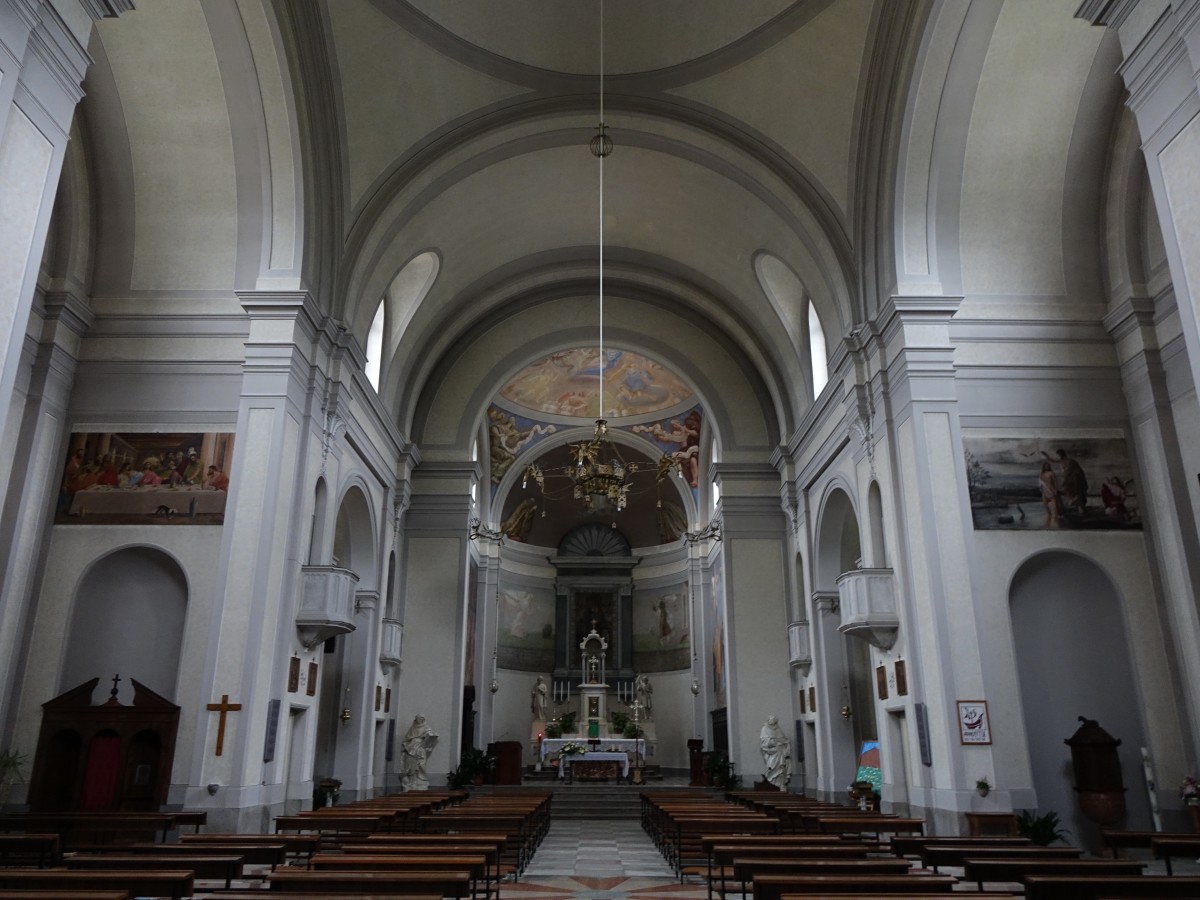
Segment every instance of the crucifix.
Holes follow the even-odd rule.
[[[118,694],[118,684],[121,680],[119,674],[116,674],[112,680],[113,684],[113,688],[110,692],[110,696],[114,699],[116,699]]]
[[[230,704],[228,694],[223,694],[220,703],[211,703],[206,706],[206,710],[220,713],[215,751],[215,755],[222,756],[227,713],[242,710],[242,704]]]

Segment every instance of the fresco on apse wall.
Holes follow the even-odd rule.
[[[497,664],[501,667],[526,671],[543,672],[551,670],[554,664],[554,624],[555,600],[553,589],[503,583],[498,586],[497,595],[498,611]]]
[[[710,611],[713,623],[712,632],[711,660],[712,666],[712,684],[715,697],[714,708],[721,708],[727,705],[726,659],[725,630],[726,603],[723,578],[723,560],[719,557],[712,567]]]
[[[565,350],[542,358],[517,373],[499,392],[502,397],[531,411],[590,419],[598,418],[600,361],[599,348],[592,347]],[[678,406],[694,396],[691,388],[664,366],[638,354],[609,348],[604,354],[603,374],[605,417],[610,419],[644,415]]]
[[[1142,529],[1137,485],[1125,441],[1120,438],[1022,438],[964,437],[964,456],[974,527],[979,530],[1130,530]]]
[[[639,672],[658,672],[686,669],[691,667],[688,597],[688,585],[684,582],[672,587],[642,590],[635,589],[633,597],[632,635],[633,668]]]
[[[55,512],[55,524],[223,524],[235,435],[231,432],[77,432],[70,436]]]
[[[555,425],[542,423],[508,412],[492,404],[488,410],[490,470],[493,493],[517,457],[523,452],[557,430]]]
[[[633,433],[641,436],[655,444],[660,453],[668,456],[679,465],[681,474],[696,494],[700,468],[699,445],[703,416],[701,406],[696,406],[682,415],[657,422],[633,425],[628,429]]]

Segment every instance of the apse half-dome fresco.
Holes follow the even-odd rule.
[[[500,389],[500,398],[534,419],[540,415],[578,417],[593,420],[599,417],[600,350],[596,347],[569,349],[548,355],[525,367]],[[666,367],[639,354],[619,349],[606,349],[604,353],[604,417],[610,420],[644,416],[693,406],[696,402],[693,390]]]
[[[599,349],[593,347],[568,349],[542,357],[519,371],[497,393],[487,411],[490,475],[493,498],[520,458],[518,474],[533,460],[547,470],[565,470],[569,464],[571,447],[562,443],[562,433],[588,429],[599,414],[600,374],[604,380],[604,417],[609,421],[610,433],[623,432],[627,437],[619,452],[636,470],[630,509],[620,517],[635,545],[642,546],[673,542],[687,528],[687,517],[679,492],[690,493],[694,504],[697,498],[703,410],[693,389],[670,369],[640,354],[618,349],[606,349],[601,369]],[[511,484],[497,509],[502,532],[512,540],[553,547],[568,527],[578,524],[582,517],[576,502],[542,494],[534,485],[517,481]],[[669,458],[680,484],[665,487],[654,478],[660,463]],[[560,439],[547,443],[544,452],[539,446],[557,435]],[[594,516],[608,516],[606,511],[595,511]]]

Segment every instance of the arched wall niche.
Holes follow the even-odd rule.
[[[1069,748],[1062,742],[1079,728],[1078,716],[1094,719],[1122,744],[1119,748],[1127,811],[1122,829],[1151,830],[1151,820],[1143,782],[1140,748],[1146,746],[1145,725],[1136,689],[1123,600],[1109,572],[1096,560],[1075,551],[1056,549],[1037,553],[1024,560],[1015,570],[1009,588],[1009,604],[1021,702],[1038,810],[1057,810],[1076,841],[1099,851],[1101,844],[1097,825],[1083,816],[1076,801]]]
[[[133,691],[128,679],[135,678],[168,700],[176,697],[189,588],[185,572],[175,558],[156,546],[136,545],[115,550],[94,561],[82,574],[74,594],[58,688],[60,692],[96,677],[107,678],[120,674],[118,699],[125,705],[132,703]]]
[[[837,578],[844,572],[855,568],[862,554],[857,514],[849,485],[837,477],[827,487],[821,505],[817,521],[813,571],[814,590],[835,591]]]
[[[371,508],[368,488],[355,479],[344,488],[338,507],[333,536],[333,555],[340,567],[353,571],[359,578],[357,590],[372,590],[378,585],[378,570],[376,550],[376,523]]]

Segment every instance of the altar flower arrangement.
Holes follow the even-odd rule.
[[[581,755],[587,752],[587,747],[583,744],[576,741],[571,741],[563,745],[560,750],[560,756],[568,756]]]
[[[1188,804],[1196,804],[1200,803],[1200,787],[1195,776],[1189,775],[1184,777],[1179,790],[1179,796]]]

